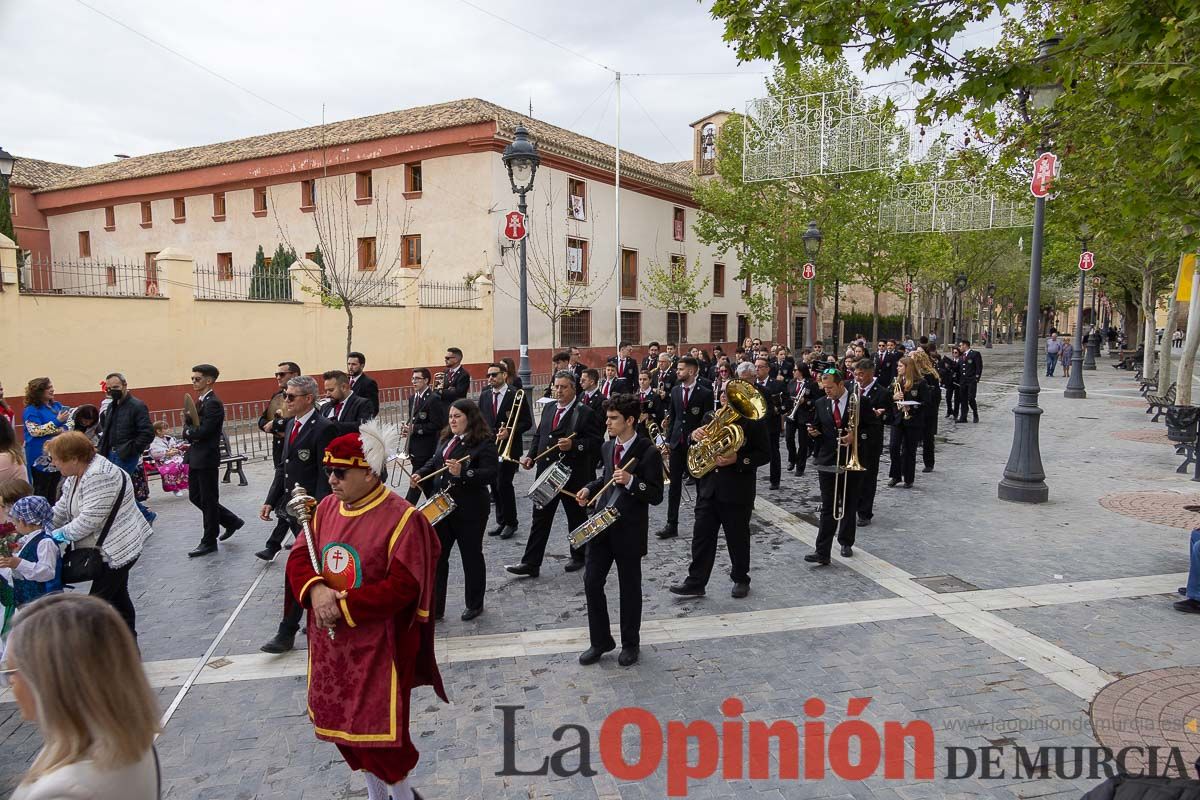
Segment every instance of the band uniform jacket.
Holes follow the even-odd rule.
[[[486,519],[491,511],[488,488],[496,475],[498,467],[498,452],[491,436],[469,446],[457,437],[453,437],[455,444],[447,456],[451,460],[460,460],[469,454],[470,460],[464,464],[460,476],[451,476],[448,470],[435,477],[423,487],[428,497],[444,490],[455,500],[454,514],[459,520],[475,519]],[[415,474],[423,476],[430,474],[446,465],[445,450],[450,440],[441,440],[437,444],[432,455]]]
[[[224,405],[213,391],[209,391],[198,404],[199,425],[195,426],[188,425],[183,428],[183,438],[192,445],[185,454],[185,460],[192,469],[218,468],[220,464],[220,446],[225,415]]]
[[[576,434],[569,451],[558,455],[547,455],[538,462],[536,475],[540,476],[551,462],[558,460],[572,472],[564,488],[576,491],[592,480],[595,472],[595,462],[598,457],[604,429],[595,413],[577,397],[568,410],[561,418],[557,427],[551,427],[558,407],[556,403],[547,404],[542,413],[530,452],[532,458],[572,433]]]
[[[630,386],[636,386],[638,382],[637,378],[638,374],[638,364],[635,358],[629,357],[618,357],[617,362],[617,377],[626,380]]]
[[[673,387],[670,397],[670,406],[671,428],[668,434],[668,442],[672,449],[690,446],[692,432],[703,425],[705,417],[714,407],[714,398],[711,390],[697,380],[690,392],[686,406],[684,402],[684,386],[680,384]]]
[[[820,390],[818,385],[815,381],[798,378],[785,384],[787,416],[796,424],[803,425],[811,420],[814,408],[813,404],[815,399],[820,396]]]
[[[601,395],[602,400],[621,394],[633,393],[637,384],[636,381],[632,383],[620,377],[616,377],[610,383],[607,378],[601,379],[596,392]],[[608,391],[607,396],[604,392],[607,385]]]
[[[699,498],[712,499],[722,503],[753,504],[757,488],[756,469],[770,462],[770,446],[766,420],[752,420],[740,418],[734,422],[742,429],[745,439],[743,446],[736,452],[736,462],[728,466],[715,468],[698,480],[697,494]],[[708,414],[706,421],[711,420],[713,414]]]
[[[271,403],[277,397],[285,396],[285,390],[281,389],[272,395],[258,421],[258,427],[261,431],[270,421],[270,431],[272,438],[272,464],[277,467],[281,461],[283,445],[283,433],[288,420],[280,415],[273,418],[268,418],[267,413]]]
[[[885,351],[877,360],[876,377],[889,385],[898,373],[898,363],[903,354],[897,350],[890,352]]]
[[[341,403],[340,413],[337,402],[328,403],[322,414],[334,424],[338,435],[358,432],[360,425],[373,417],[370,404],[365,398],[351,393]]]
[[[954,386],[958,385],[960,366],[959,361],[948,355],[943,355],[938,360],[937,367],[941,380],[942,386]]]
[[[364,372],[355,377],[352,376],[350,382],[352,393],[364,398],[370,405],[372,416],[377,416],[380,408],[379,389],[377,382]]]
[[[628,486],[612,486],[596,502],[596,509],[614,506],[620,518],[598,536],[607,537],[607,542],[615,554],[645,556],[647,552],[648,513],[649,505],[660,505],[664,496],[664,469],[660,453],[645,436],[638,434],[621,457],[621,463],[626,464],[630,458],[638,459],[630,471],[635,475]],[[601,454],[602,471],[600,477],[587,485],[590,501],[611,478],[614,471],[613,456],[616,443],[614,439],[603,443]]]
[[[847,398],[845,411],[842,418],[842,430],[837,427],[834,422],[832,400],[827,395],[815,401],[815,413],[811,423],[818,431],[819,435],[810,439],[814,452],[814,463],[819,467],[833,467],[836,463],[838,444],[838,439],[849,422],[850,404]]]
[[[484,388],[480,395],[479,406],[482,415],[493,435],[503,427],[511,415],[516,396],[516,390],[511,386],[507,387],[498,408],[498,414],[493,415],[493,390],[490,386]],[[525,433],[533,427],[530,395],[526,392],[517,415],[514,433],[509,435],[514,437],[509,455],[512,459],[520,459],[523,454],[523,438]],[[499,452],[505,449],[508,440],[503,440],[497,446]]]
[[[764,419],[770,429],[777,430],[781,424],[781,419],[784,412],[784,394],[785,384],[772,377],[763,382],[755,381],[754,386],[762,395],[767,408],[767,413]]]
[[[891,387],[876,378],[869,390],[862,392],[860,409],[859,436],[860,461],[873,460],[881,456],[884,446],[884,426],[891,418],[894,410]],[[883,409],[883,416],[873,413],[879,409]]]
[[[892,424],[906,428],[924,428],[927,416],[925,409],[933,403],[933,389],[924,379],[920,379],[904,393],[904,401],[918,401],[919,406],[896,406],[892,416]],[[907,408],[909,412],[907,419],[903,412]]]
[[[427,389],[419,402],[416,393],[408,398],[409,421],[412,426],[406,450],[412,457],[414,464],[420,464],[427,460],[433,453],[439,438],[448,420],[448,410],[436,393]]]
[[[971,349],[962,357],[960,370],[961,368],[960,378],[961,382],[975,382],[979,381],[982,375],[983,363],[982,356],[978,351]]]
[[[465,368],[458,366],[451,375],[448,371],[444,378],[446,387],[436,392],[447,407],[458,399],[466,398],[470,392],[471,377]]]
[[[305,421],[298,434],[294,443],[288,444],[296,419],[287,420],[283,442],[282,462],[276,467],[275,474],[264,503],[278,509],[286,503],[294,486],[301,485],[310,496],[319,501],[331,492],[323,467],[323,459],[326,446],[338,435],[337,427],[333,421],[315,412]]]
[[[647,355],[642,361],[641,366],[641,372],[652,372],[657,366],[658,357],[656,356]]]
[[[641,414],[645,414],[654,424],[661,426],[665,403],[652,388],[644,395],[639,391],[637,395],[640,406],[639,423],[639,433],[646,435],[645,426],[641,419]]]
[[[586,393],[579,393],[577,396],[577,401],[582,402],[590,408],[599,418],[603,419],[604,413],[602,409],[602,405],[605,399],[601,392],[600,387],[597,387],[590,395]],[[556,403],[551,405],[557,407]]]

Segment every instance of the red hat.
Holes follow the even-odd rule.
[[[347,433],[332,440],[326,448],[323,458],[323,465],[329,467],[354,468],[372,469],[367,461],[364,453],[362,441],[359,433]]]

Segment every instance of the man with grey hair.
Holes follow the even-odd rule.
[[[101,433],[97,448],[99,452],[130,475],[133,480],[137,506],[148,522],[152,524],[157,515],[144,506],[142,501],[148,499],[148,489],[142,467],[142,455],[155,436],[149,412],[145,403],[131,394],[125,376],[117,371],[106,376],[105,384],[109,402],[100,417]]]
[[[736,368],[736,377],[747,382],[754,383],[756,378],[756,369],[753,363],[747,361],[743,361],[738,364]]]
[[[285,508],[294,487],[300,484],[308,495],[319,501],[331,492],[323,468],[322,462],[326,446],[339,434],[336,424],[314,410],[318,389],[316,381],[310,376],[299,376],[287,380],[285,392],[288,419],[284,434],[281,460],[275,471],[275,476],[260,511],[260,519],[270,523],[273,510],[279,519],[287,519],[293,535],[299,533],[299,524],[287,514]],[[292,649],[304,608],[292,596],[285,582],[284,617],[275,636],[260,648],[265,652],[281,653]],[[285,533],[280,533],[281,528],[277,525],[264,549],[255,554],[259,558],[270,562],[280,550]]]

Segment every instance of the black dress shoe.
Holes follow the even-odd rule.
[[[848,545],[843,545],[840,551],[842,557],[848,558],[853,556],[852,546]]]
[[[295,633],[288,633],[280,630],[273,638],[259,648],[263,652],[274,654],[280,654],[294,649]]]
[[[674,538],[678,536],[678,531],[676,527],[672,526],[665,526],[655,534],[657,538],[662,539]]]
[[[735,583],[732,588],[731,593],[731,597],[735,599],[741,599],[748,596],[750,588],[748,583]]]
[[[669,591],[674,594],[682,596],[690,596],[699,597],[705,595],[705,587],[690,583],[686,581],[680,584],[669,587]]]
[[[505,526],[499,534],[499,538],[503,540],[510,539],[517,533],[517,526]]]
[[[578,660],[580,664],[585,666],[595,664],[601,659],[602,655],[615,649],[615,643],[602,648],[598,648],[594,646],[590,647],[580,655]]]
[[[894,487],[900,483],[900,479],[893,478],[888,481],[888,487]]]
[[[220,541],[224,541],[230,538],[245,525],[244,520],[239,519],[236,524],[225,528],[218,538]]]
[[[465,622],[474,619],[482,614],[484,610],[482,606],[474,609],[469,608],[464,610],[461,615],[461,620]]]
[[[1189,598],[1173,603],[1175,609],[1181,612],[1188,613],[1200,614],[1200,601],[1194,600]]]
[[[856,522],[857,527],[864,527],[869,526],[872,522],[872,518],[857,517]]]
[[[925,473],[932,473],[934,470],[932,466],[925,466],[927,467],[923,467],[922,472]]]
[[[218,551],[218,547],[216,543],[205,543],[203,542],[187,554],[189,558],[204,556]]]
[[[509,572],[516,575],[532,577],[538,577],[540,573],[540,568],[536,566],[530,565],[523,562],[515,565],[506,565],[505,569]]]
[[[632,647],[623,647],[618,656],[618,664],[623,667],[631,666],[638,661],[639,653],[639,647],[634,646]]]
[[[788,463],[785,469],[789,472],[794,472],[796,465],[795,463]]]
[[[979,422],[979,418],[977,414],[976,413],[973,417],[972,421],[973,423],[977,423]]]
[[[1179,595],[1186,596],[1187,591],[1186,587],[1178,587],[1177,592]]]
[[[771,490],[779,490],[780,488],[780,483],[776,482],[772,482],[774,483],[770,483],[769,488]]]
[[[913,482],[905,482],[904,484],[904,488],[909,489],[910,489],[914,486]]]
[[[497,536],[501,534],[504,530],[506,526],[499,525],[494,528],[488,531],[487,534],[489,536]]]
[[[578,561],[572,558],[564,567],[565,572],[572,573],[582,569],[586,566],[584,561]]]
[[[830,565],[831,561],[829,558],[824,558],[815,553],[811,553],[804,556],[804,560],[807,562],[817,564],[821,566],[826,566]]]
[[[255,553],[256,557],[264,561],[273,561],[280,550],[278,547],[273,547],[269,546]]]

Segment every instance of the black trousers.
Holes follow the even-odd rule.
[[[560,493],[547,505],[533,510],[530,534],[524,554],[521,560],[523,564],[540,567],[544,559],[545,550],[548,543],[556,512],[560,504],[564,507],[568,528],[572,531],[587,520],[586,510],[575,501],[567,498]],[[568,546],[572,560],[578,563],[585,563],[585,553]],[[574,488],[569,483],[566,489],[573,492],[583,487],[586,483],[580,483]]]
[[[491,486],[492,495],[495,500],[495,513],[497,525],[505,526],[515,526],[519,524],[518,520],[514,484],[514,478],[518,468],[518,463],[501,461],[496,477]]]
[[[779,484],[781,476],[780,435],[781,437],[780,420],[778,416],[770,416],[768,420],[768,445],[770,454],[769,467],[769,479],[771,484]]]
[[[959,388],[960,395],[958,409],[958,421],[965,422],[967,418],[967,410],[968,406],[975,417],[978,417],[978,411],[976,401],[976,395],[978,382],[973,380],[968,381],[963,381]]]
[[[750,531],[749,526],[754,500],[749,503],[726,503],[710,497],[697,499],[692,542],[692,556],[687,584],[705,587],[710,577],[716,558],[718,532],[723,529],[726,544],[731,564],[731,577],[734,583],[750,583]]]
[[[45,499],[52,505],[56,502],[59,484],[61,480],[61,472],[49,472],[32,469],[32,486],[34,494]]]
[[[834,519],[834,487],[836,474],[832,472],[820,471],[818,475],[822,503],[821,507],[819,531],[815,547],[817,555],[826,559],[830,558],[835,533],[840,545],[851,546],[855,543],[856,529],[856,518],[864,472],[851,472],[843,473],[847,483],[844,515],[840,521]]]
[[[286,536],[290,531],[297,536],[301,535],[298,523],[288,515],[285,511],[276,509],[276,523],[266,543],[267,548],[277,551],[281,549]]]
[[[794,422],[789,419],[785,419],[784,426],[784,436],[787,448],[789,465],[794,464],[799,465],[799,473],[803,475],[810,448],[810,441],[804,421]]]
[[[481,515],[478,509],[473,509],[474,513],[468,517],[457,509],[435,526],[442,547],[437,566],[435,593],[435,610],[438,616],[442,616],[445,610],[450,556],[452,547],[457,543],[465,578],[465,608],[470,609],[483,608],[486,585],[486,570],[483,552],[483,539],[487,521],[486,508]]]
[[[586,545],[586,560],[584,572],[584,587],[587,604],[590,646],[605,649],[611,647],[613,643],[605,586],[612,565],[616,563],[619,591],[620,634],[622,647],[640,647],[640,625],[642,613],[641,556],[615,553],[609,543],[609,537],[602,533]]]
[[[890,454],[891,462],[889,477],[896,480],[902,480],[906,483],[913,483],[915,479],[916,450],[923,437],[923,428],[901,425],[893,425],[890,445]]]
[[[681,501],[683,484],[689,475],[687,468],[687,459],[688,447],[680,445],[671,448],[669,462],[668,464],[671,480],[668,490],[667,527],[678,528],[679,505]]]
[[[136,620],[136,612],[129,594],[128,587],[129,572],[138,559],[114,570],[105,563],[102,573],[91,584],[89,595],[105,600],[119,613],[136,640],[137,636],[135,624]]]
[[[875,501],[882,450],[882,440],[876,447],[864,449],[860,446],[860,462],[867,469],[861,474],[861,484],[857,508],[857,516],[868,521],[873,518],[873,506]]]
[[[947,415],[952,418],[957,418],[958,412],[958,403],[959,399],[958,386],[955,384],[949,384],[945,385]]]
[[[926,424],[922,431],[922,447],[923,465],[929,469],[933,469],[935,462],[935,437],[937,433],[939,415],[936,409],[933,413],[927,415],[925,420]]]
[[[219,466],[209,468],[191,469],[189,473],[189,501],[201,510],[203,518],[203,530],[202,543],[216,545],[219,528],[240,526],[242,520],[220,504],[219,493]]]

